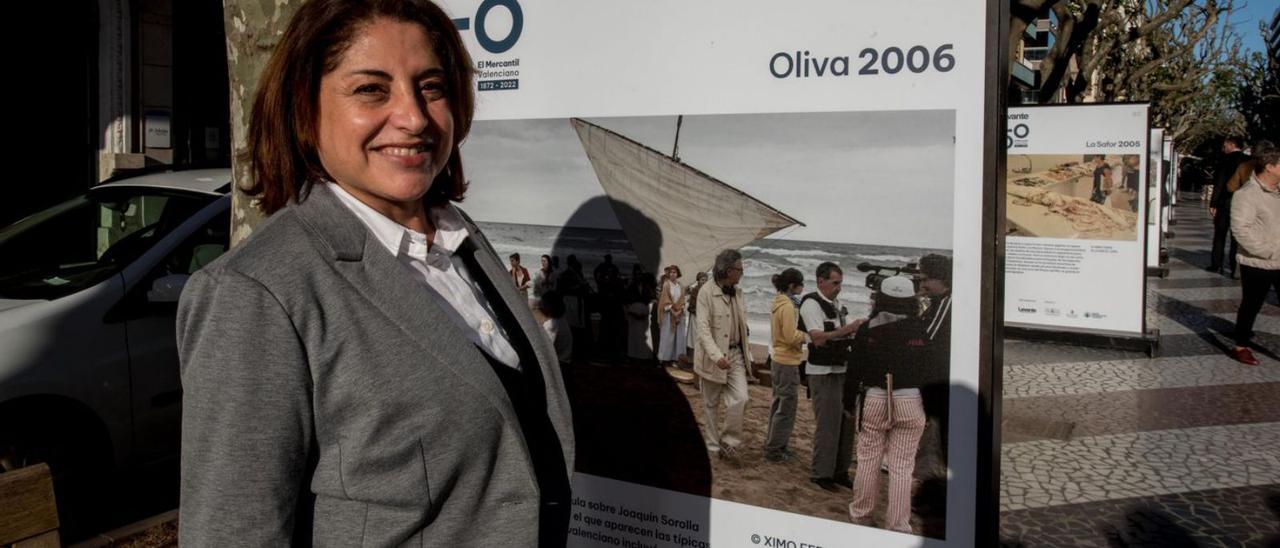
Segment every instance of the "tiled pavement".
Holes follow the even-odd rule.
[[[1148,431],[1131,433],[1074,437],[1068,441],[1046,440],[1011,443],[1003,447],[1002,493],[1001,507],[1004,512],[1033,508],[1213,489],[1280,484],[1280,437],[1280,422]]]
[[[1009,546],[1280,546],[1280,322],[1280,308],[1273,293],[1255,325],[1261,367],[1245,367],[1226,357],[1240,292],[1237,280],[1204,271],[1212,229],[1197,199],[1186,195],[1177,210],[1176,238],[1167,241],[1171,257],[1169,278],[1148,278],[1148,325],[1161,330],[1160,355],[1152,360],[1142,353],[1010,340],[1005,346],[1001,513],[1002,539]]]
[[[1185,492],[1173,495],[1133,497],[1097,502],[1046,507],[1015,512],[1018,530],[1023,533],[1020,542],[1006,539],[1006,545],[1033,547],[1174,547],[1178,548],[1195,547],[1275,546],[1276,533],[1276,508],[1280,506],[1280,495],[1273,486],[1246,487]],[[1005,534],[1011,530],[1006,517]]]

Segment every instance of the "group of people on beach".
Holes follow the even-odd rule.
[[[538,269],[532,274],[521,264],[522,258],[517,252],[508,257],[513,284],[528,298],[531,307],[541,315],[543,327],[553,340],[562,364],[591,359],[606,363],[652,364],[671,365],[687,362],[691,353],[689,331],[696,313],[695,299],[698,290],[707,278],[707,273],[699,273],[695,284],[686,286],[679,283],[682,273],[677,265],[668,266],[659,278],[639,264],[633,265],[629,276],[624,276],[610,254],[606,254],[588,278],[581,263],[575,255],[567,255],[565,268],[561,270],[559,256],[541,255]]]
[[[848,514],[853,522],[870,526],[880,490],[881,467],[889,473],[889,504],[882,527],[909,533],[916,453],[930,415],[945,434],[950,349],[951,259],[932,253],[920,259],[918,273],[883,276],[873,285],[872,308],[867,318],[853,318],[839,298],[845,277],[839,265],[826,261],[815,268],[816,291],[805,293],[803,273],[791,267],[772,277],[776,292],[771,308],[770,376],[774,393],[764,445],[765,460],[781,463],[796,459],[788,444],[795,424],[799,386],[805,386],[812,403],[815,424],[810,479],[819,488],[836,493],[843,488],[854,491]],[[742,255],[734,249],[718,254],[712,273],[715,282],[698,294],[694,366],[705,408],[706,427],[703,432],[708,451],[732,464],[739,461],[752,360],[748,347],[745,298],[737,287],[743,274]],[[940,449],[945,455],[945,436],[939,436]],[[722,403],[726,413],[722,422],[719,416]]]
[[[882,527],[909,533],[916,457],[928,422],[937,425],[937,454],[944,456],[950,356],[951,258],[933,253],[920,258],[918,268],[876,278],[868,317],[854,318],[839,298],[844,282],[843,268],[832,262],[821,263],[814,271],[816,290],[806,293],[803,272],[790,267],[772,277],[776,291],[771,304],[771,337],[767,366],[773,394],[764,444],[764,460],[775,464],[797,459],[789,443],[797,420],[797,402],[803,386],[815,412],[810,481],[828,492],[854,491],[848,514],[855,523],[871,525],[883,468],[889,475],[889,504]],[[531,306],[543,313],[545,326],[565,364],[589,354],[607,359],[625,354],[627,362],[663,365],[674,373],[692,369],[704,408],[703,439],[711,456],[739,465],[749,384],[759,382],[749,343],[746,296],[739,286],[743,275],[743,256],[733,248],[718,253],[710,273],[698,272],[695,283],[682,286],[679,266],[670,265],[656,278],[637,265],[629,278],[622,278],[610,255],[593,270],[594,288],[585,281],[580,262],[570,255],[567,270],[557,273],[555,258],[543,255],[538,273],[529,276],[514,253],[511,258],[513,282],[530,296]],[[590,329],[590,312],[599,313],[598,329]]]

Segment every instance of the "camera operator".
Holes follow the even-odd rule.
[[[836,491],[838,485],[851,489],[853,485],[848,476],[848,470],[852,461],[853,425],[843,412],[843,389],[852,335],[865,320],[848,321],[847,311],[838,299],[843,284],[843,271],[833,262],[824,262],[816,268],[816,282],[818,290],[803,296],[800,310],[801,328],[809,339],[806,369],[809,390],[815,417],[814,443],[811,470],[811,481],[826,491]]]

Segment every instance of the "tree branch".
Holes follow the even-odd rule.
[[[1079,19],[1072,15],[1064,4],[1057,4],[1052,8],[1059,21],[1059,31],[1055,43],[1041,63],[1040,70],[1042,86],[1041,101],[1046,103],[1062,86],[1068,71],[1071,57],[1080,55],[1081,49],[1089,35],[1094,31],[1101,16],[1101,0],[1087,0],[1087,6]]]

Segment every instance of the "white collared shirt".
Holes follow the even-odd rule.
[[[344,205],[351,210],[388,251],[422,283],[459,328],[478,346],[496,360],[516,369],[520,369],[520,359],[507,334],[484,296],[483,292],[470,275],[464,261],[454,253],[470,234],[460,215],[451,205],[429,208],[427,214],[437,230],[429,251],[426,235],[407,228],[393,221],[351,195],[335,183],[328,182],[329,187]]]

